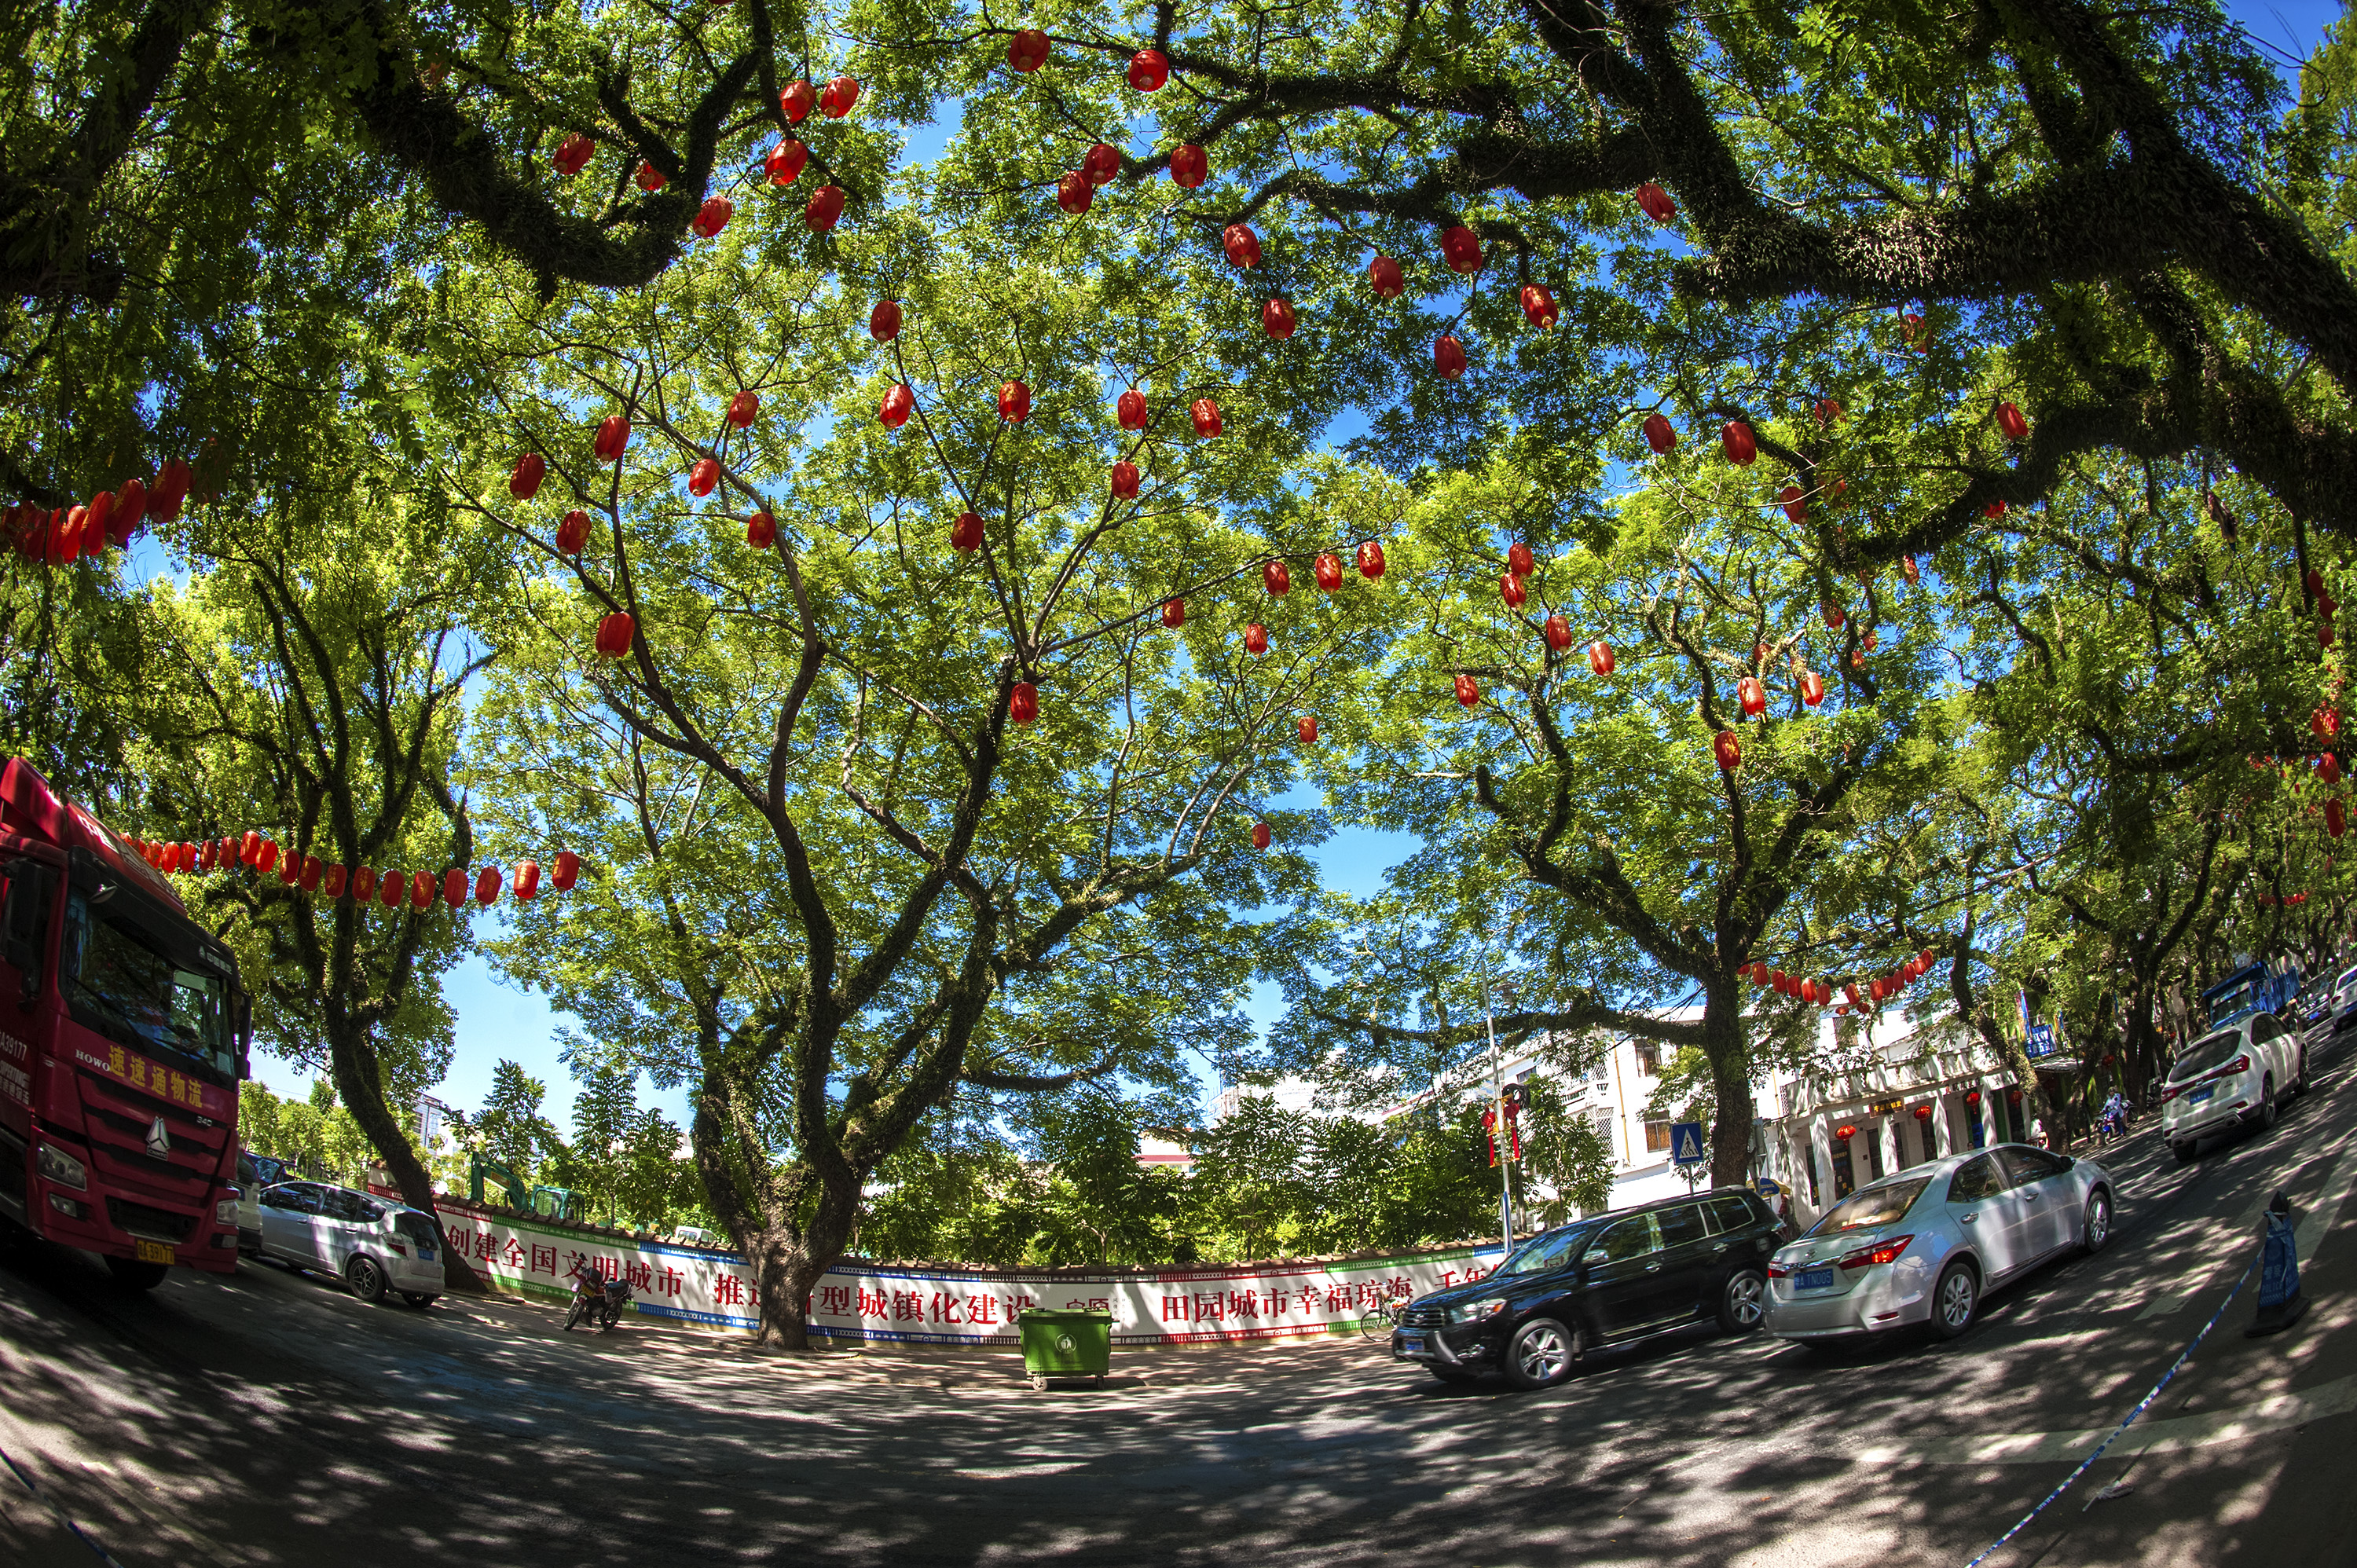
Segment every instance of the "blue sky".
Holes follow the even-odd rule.
[[[569,1125],[575,1085],[557,1052],[556,1031],[564,1023],[541,996],[495,982],[482,958],[461,964],[445,984],[457,1015],[457,1051],[450,1075],[436,1091],[445,1101],[470,1110],[479,1105],[488,1091],[493,1065],[503,1058],[516,1060],[548,1086],[547,1112],[561,1128]],[[1405,856],[1411,842],[1400,835],[1351,831],[1339,832],[1313,854],[1329,888],[1362,896],[1379,889],[1384,869]],[[2319,0],[2295,0],[2283,4],[2255,4],[2238,0],[2226,7],[2230,16],[2264,44],[2293,59],[2303,57],[2320,40],[2324,27],[2341,14],[2341,5]],[[936,155],[954,128],[955,106],[945,106],[942,119],[932,126],[917,128],[909,137],[907,156],[920,162]],[[288,1064],[258,1052],[255,1075],[280,1093],[302,1090],[308,1081]],[[641,1101],[658,1105],[683,1125],[687,1116],[684,1090],[658,1092],[642,1079]],[[140,577],[170,570],[150,540],[142,539],[132,551],[132,568]],[[1275,1018],[1277,1000],[1272,987],[1258,991],[1249,1010],[1264,1028]],[[1314,800],[1296,797],[1284,805],[1316,804]],[[2277,59],[2288,80],[2295,73],[2284,59]],[[1219,1087],[1205,1078],[1206,1097]]]

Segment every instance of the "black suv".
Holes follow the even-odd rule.
[[[1422,1296],[1406,1307],[1390,1342],[1394,1358],[1416,1362],[1443,1380],[1465,1380],[1495,1369],[1521,1387],[1533,1390],[1562,1381],[1586,1349],[1662,1334],[1713,1316],[1728,1333],[1748,1333],[1761,1325],[1766,1262],[1783,1240],[1781,1224],[1754,1193],[1742,1188],[1721,1188],[1587,1219],[1541,1233],[1520,1246],[1498,1269],[1478,1282]]]

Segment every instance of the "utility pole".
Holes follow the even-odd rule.
[[[1501,1056],[1495,1032],[1491,984],[1485,974],[1484,998],[1491,1079],[1491,1105],[1494,1117],[1492,1147],[1503,1146],[1506,1155],[1498,1161],[1501,1179],[1501,1231],[1505,1251],[1511,1253],[1514,1243],[1514,1222],[1511,1176],[1512,1140],[1508,1129],[1502,1082]]]

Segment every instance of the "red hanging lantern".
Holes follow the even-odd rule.
[[[1018,74],[1028,74],[1041,69],[1049,59],[1050,43],[1048,33],[1039,28],[1027,28],[1017,32],[1009,41],[1007,58],[1010,68]]]
[[[143,481],[135,478],[125,482],[117,494],[114,507],[109,523],[110,537],[116,545],[126,545],[145,519],[149,502],[148,492]]]
[[[1557,653],[1567,650],[1573,645],[1574,635],[1565,617],[1558,612],[1550,615],[1543,625],[1543,635],[1549,647]]]
[[[1199,188],[1206,182],[1208,176],[1208,155],[1202,147],[1188,143],[1174,150],[1170,159],[1170,171],[1173,181],[1184,189]]]
[[[569,556],[577,554],[587,544],[592,521],[587,512],[577,509],[567,512],[561,521],[555,535],[555,546],[560,553]]]
[[[1786,486],[1780,491],[1779,501],[1789,521],[1796,525],[1804,523],[1806,515],[1806,501],[1804,494],[1798,487]]]
[[[1254,849],[1265,851],[1270,847],[1272,837],[1269,826],[1265,821],[1256,821],[1253,825],[1251,832],[1251,839]]]
[[[1143,432],[1147,426],[1149,419],[1147,403],[1144,394],[1134,387],[1122,392],[1116,400],[1117,421],[1122,429]]]
[[[1781,993],[1785,990],[1790,979],[1789,975],[1779,968],[1770,971],[1770,983],[1772,988]]]
[[[1909,585],[1913,585],[1920,582],[1920,574],[1916,559],[1911,553],[1901,557],[1900,567],[1902,575]]]
[[[806,118],[814,103],[814,95],[810,83],[803,80],[796,80],[781,91],[779,101],[781,113],[789,122],[797,124]]]
[[[1302,744],[1314,744],[1318,738],[1318,721],[1314,715],[1301,715],[1297,720],[1297,732],[1298,739]]]
[[[280,858],[280,848],[274,840],[264,838],[261,843],[255,863],[255,868],[258,873],[267,875],[277,865]]]
[[[1461,376],[1468,365],[1462,345],[1453,335],[1444,334],[1435,341],[1433,351],[1436,371],[1445,379],[1454,380]]]
[[[407,892],[407,878],[396,870],[387,869],[382,875],[378,888],[378,900],[386,910],[397,910],[404,901]]]
[[[1640,184],[1635,192],[1636,200],[1642,210],[1657,223],[1667,223],[1675,215],[1677,208],[1674,199],[1660,185],[1648,181]]]
[[[1185,607],[1182,599],[1173,598],[1164,602],[1161,607],[1161,623],[1165,628],[1176,629],[1183,626],[1185,618]]]
[[[1534,556],[1525,542],[1516,541],[1510,544],[1507,558],[1508,570],[1517,575],[1526,577],[1534,574],[1535,569]]]
[[[1670,421],[1661,413],[1655,412],[1648,414],[1643,422],[1642,430],[1651,449],[1657,455],[1666,455],[1675,447],[1678,442],[1678,437]]]
[[[903,315],[899,302],[890,299],[885,299],[878,302],[872,309],[869,323],[871,337],[877,342],[889,342],[898,338],[903,324]]]
[[[83,553],[95,558],[102,555],[111,543],[114,543],[113,520],[116,497],[110,491],[100,491],[86,504]]]
[[[561,175],[570,177],[578,175],[587,165],[594,154],[596,143],[585,134],[576,133],[566,136],[559,145],[553,158],[554,166]]]
[[[307,894],[316,893],[319,886],[325,868],[323,863],[316,856],[306,855],[302,859],[297,885]]]
[[[541,868],[536,861],[527,859],[518,864],[512,877],[513,894],[518,900],[528,902],[534,899],[539,889]]]
[[[999,415],[1005,422],[1020,424],[1027,420],[1032,403],[1028,385],[1019,380],[1006,381],[998,390],[996,403]]]
[[[1884,981],[1878,978],[1870,981],[1868,990],[1872,1000],[1878,1003],[1886,999],[1889,993]]]
[[[1094,188],[1081,171],[1071,171],[1060,177],[1056,192],[1056,201],[1059,209],[1070,215],[1079,215],[1087,212],[1092,205]]]
[[[634,176],[634,181],[641,190],[651,193],[661,190],[668,184],[667,177],[649,162],[642,160]]]
[[[1007,713],[1011,720],[1017,725],[1028,725],[1036,722],[1039,712],[1037,687],[1029,682],[1018,682],[1012,687]]]
[[[208,840],[201,845],[198,865],[199,871],[210,873],[221,863],[222,840]]]
[[[1830,601],[1823,603],[1821,611],[1824,624],[1830,629],[1840,629],[1846,623],[1846,618],[1844,610],[1837,605]]]
[[[498,868],[487,866],[480,869],[474,882],[474,896],[479,905],[487,907],[495,901],[502,883],[501,874]]]
[[[830,118],[840,119],[845,118],[860,96],[860,84],[850,75],[838,75],[831,80],[820,95],[819,105],[822,113]]]
[[[1243,269],[1257,266],[1262,259],[1261,245],[1254,231],[1247,225],[1241,223],[1231,223],[1222,231],[1222,244],[1228,261],[1235,267]]]
[[[1405,291],[1405,281],[1401,267],[1395,260],[1385,255],[1379,254],[1372,259],[1369,267],[1370,285],[1378,297],[1386,299],[1398,298]]]
[[[727,408],[726,416],[729,424],[739,429],[749,428],[757,418],[760,402],[759,395],[750,390],[741,390],[733,395]]]
[[[807,164],[809,153],[807,146],[795,138],[787,137],[782,139],[770,149],[764,161],[765,175],[772,185],[781,187],[793,183]]]
[[[1912,1114],[1919,1122],[1928,1123],[1932,1117],[1932,1107],[1928,1103],[1920,1103],[1913,1108]]]
[[[635,619],[629,612],[613,612],[601,618],[595,646],[597,652],[604,657],[619,659],[629,653],[635,639]]]
[[[985,542],[985,523],[976,512],[969,510],[960,513],[953,522],[950,537],[953,550],[962,553],[971,553],[979,549]]]
[[[769,550],[775,543],[778,531],[776,521],[772,514],[765,510],[751,513],[747,520],[747,542],[750,547],[760,550]]]
[[[1340,589],[1343,579],[1343,568],[1339,557],[1329,551],[1317,556],[1314,565],[1314,576],[1318,589],[1330,594]]]
[[[1804,671],[1800,684],[1801,695],[1805,704],[1813,708],[1821,704],[1825,695],[1825,687],[1821,676],[1813,671]]]
[[[1445,261],[1451,269],[1462,274],[1469,274],[1479,272],[1483,264],[1483,251],[1478,236],[1469,228],[1460,224],[1448,229],[1442,234],[1441,246]]]
[[[1356,568],[1363,577],[1371,581],[1380,579],[1387,569],[1384,554],[1379,541],[1362,541],[1356,550]]]
[[[716,196],[706,199],[700,206],[691,224],[691,230],[697,237],[708,239],[714,237],[723,231],[733,215],[733,203],[727,198]]]
[[[177,520],[192,482],[192,471],[187,463],[177,457],[167,461],[159,470],[148,509],[149,516],[160,523],[167,523]]]
[[[1191,403],[1189,413],[1194,429],[1199,437],[1211,438],[1219,436],[1222,430],[1221,413],[1215,403],[1210,398],[1198,398]]]
[[[1287,300],[1280,297],[1266,301],[1262,307],[1261,317],[1265,332],[1270,338],[1280,340],[1288,339],[1296,332],[1297,323],[1294,308]]]
[[[1127,83],[1136,91],[1151,93],[1157,91],[1168,81],[1169,67],[1167,58],[1158,50],[1148,48],[1137,51],[1131,58],[1126,73]]]
[[[51,528],[49,555],[52,562],[59,564],[70,564],[79,558],[86,509],[78,505],[51,514],[54,521]]]
[[[1716,760],[1723,771],[1730,772],[1739,766],[1741,758],[1740,741],[1732,730],[1720,730],[1714,735],[1713,748]]]
[[[896,383],[886,394],[879,407],[878,420],[886,428],[897,430],[904,425],[915,408],[913,390],[905,383]]]
[[[537,453],[527,453],[519,460],[511,473],[509,487],[512,497],[520,500],[531,500],[545,478],[545,460]]]
[[[454,909],[464,904],[469,891],[469,878],[464,867],[452,867],[446,871],[442,879],[441,890],[443,900]]]
[[[2327,752],[2319,758],[2316,771],[2318,779],[2326,785],[2335,785],[2341,779],[2341,768],[2334,753]]]
[[[1982,1103],[1983,1098],[1982,1092],[1977,1088],[1966,1091],[1964,1097],[1964,1102],[1969,1108],[1976,1108]]]
[[[1738,698],[1742,713],[1749,717],[1757,717],[1763,714],[1767,703],[1764,686],[1757,678],[1746,675],[1738,682]]]
[[[1824,397],[1815,401],[1813,413],[1820,425],[1827,425],[1843,415],[1843,406],[1835,398]]]
[[[1615,659],[1613,651],[1609,643],[1601,639],[1591,642],[1588,651],[1588,659],[1593,673],[1600,677],[1610,676],[1615,671]]]
[[[1860,1007],[1864,1005],[1857,986],[1853,982],[1845,983],[1844,993],[1847,1002],[1854,1007]]]
[[[1747,424],[1738,420],[1728,421],[1722,428],[1721,438],[1723,454],[1728,461],[1738,466],[1749,466],[1756,460],[1757,447],[1755,437]]]
[[[356,903],[364,904],[375,897],[377,890],[377,873],[371,868],[364,865],[355,868],[351,873],[348,891]]]
[[[1126,460],[1118,460],[1111,466],[1110,476],[1111,491],[1114,497],[1124,499],[1134,499],[1138,496],[1141,475],[1137,466]]]
[[[2345,827],[2345,816],[2341,801],[2335,798],[2325,802],[2324,818],[2328,833],[2336,840],[2342,836]]]
[[[1273,558],[1264,563],[1263,570],[1265,588],[1272,596],[1285,596],[1290,589],[1289,573],[1285,564],[1280,560]]]
[[[1835,1128],[1835,1137],[1840,1141],[1846,1143],[1852,1141],[1857,1130],[1855,1125],[1846,1123]]]
[[[1105,185],[1119,174],[1122,163],[1121,154],[1109,144],[1099,142],[1091,145],[1083,155],[1079,170],[1092,187]]]
[[[430,907],[435,899],[436,889],[436,878],[430,873],[421,869],[412,872],[410,878],[410,902],[413,908],[421,911]]]
[[[2330,739],[2337,737],[2341,725],[2341,717],[2336,708],[2328,703],[2317,707],[2311,714],[2310,726],[2312,734],[2319,738]]]
[[[2006,515],[2008,510],[2008,504],[2003,498],[1987,503],[1985,507],[1983,515],[1988,519],[1998,519]]]
[[[1258,623],[1250,623],[1245,629],[1243,640],[1248,652],[1256,655],[1265,654],[1268,646],[1268,636],[1265,627]]]
[[[835,227],[843,213],[845,202],[845,193],[841,188],[828,183],[817,188],[806,203],[804,217],[806,227],[815,232],[829,232]]]
[[[1509,608],[1521,608],[1526,601],[1527,594],[1522,579],[1510,571],[1500,577],[1500,590],[1502,600]]]
[[[575,886],[580,867],[580,857],[570,850],[560,852],[556,858],[551,881],[554,888],[559,891],[568,891]]]
[[[1454,677],[1455,696],[1463,707],[1469,709],[1477,705],[1480,699],[1480,688],[1471,675],[1460,673]]]
[[[1999,403],[1996,413],[1996,421],[2005,437],[2010,441],[2019,441],[2028,437],[2029,428],[2025,416],[2016,404],[2010,402]]]
[[[1542,285],[1525,285],[1520,291],[1519,301],[1527,319],[1541,329],[1550,329],[1559,319],[1558,308],[1551,292]]]
[[[349,878],[348,869],[340,864],[331,864],[325,869],[320,888],[320,896],[330,901],[338,900],[344,895]]]
[[[691,495],[699,498],[710,495],[716,485],[720,475],[720,466],[716,459],[707,456],[697,460],[691,468],[688,479],[688,488]]]

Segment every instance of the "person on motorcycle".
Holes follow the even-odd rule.
[[[2115,1139],[2125,1135],[2129,1114],[2128,1101],[2116,1086],[2104,1103],[2102,1113],[2107,1138]]]

